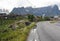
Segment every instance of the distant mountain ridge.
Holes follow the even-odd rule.
[[[38,16],[43,16],[41,15],[45,14],[45,16],[51,16],[60,15],[60,13],[59,9],[57,5],[53,5],[55,6],[50,6],[38,8],[26,7],[25,9],[24,7],[14,8],[11,12],[11,13],[20,15],[21,13],[21,15],[28,14],[32,14]]]
[[[6,9],[0,9],[0,13],[4,13],[2,12],[6,13],[8,13],[10,12]]]

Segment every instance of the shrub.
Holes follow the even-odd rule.
[[[28,15],[28,20],[32,22],[33,22],[34,16],[35,15]]]

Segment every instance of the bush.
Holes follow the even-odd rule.
[[[36,23],[33,23],[28,26],[23,28],[21,33],[23,34],[18,35],[16,39],[15,38],[12,40],[10,41],[18,41],[16,40],[21,41],[26,41],[27,38],[30,31],[33,27],[35,24]]]
[[[35,15],[28,15],[28,20],[32,22],[33,22],[34,16]]]

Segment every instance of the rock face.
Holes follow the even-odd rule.
[[[52,5],[54,6],[50,6],[39,8],[35,8],[29,7],[23,8],[25,7],[18,8],[14,8],[11,12],[11,13],[20,15],[31,14],[38,16],[43,16],[41,15],[45,14],[45,16],[51,16],[60,15],[60,12],[57,5]]]

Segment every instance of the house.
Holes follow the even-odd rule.
[[[4,20],[6,16],[7,19],[7,14],[2,12],[1,11],[0,15],[1,20],[3,18]]]
[[[50,20],[54,20],[58,21],[59,20],[59,16],[56,15],[56,16],[51,17]]]
[[[0,13],[0,16],[6,16],[6,13]]]

